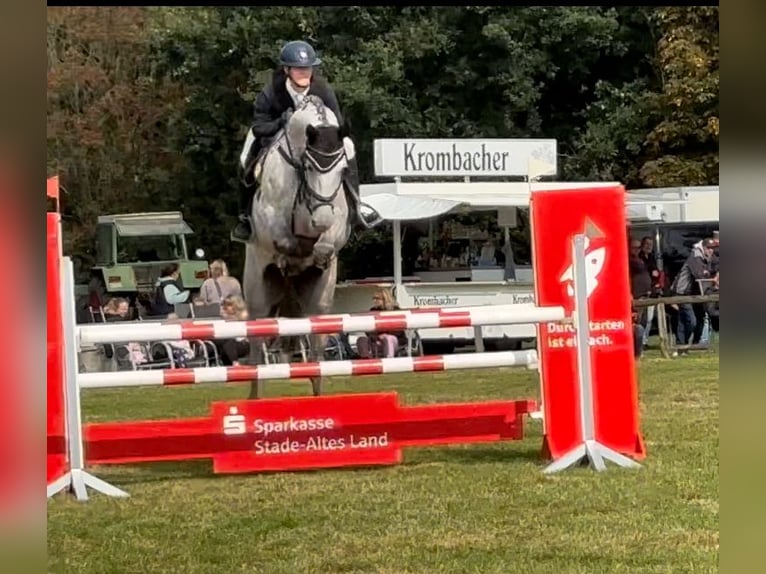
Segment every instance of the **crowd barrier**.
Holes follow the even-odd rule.
[[[127,496],[126,492],[85,471],[87,465],[212,458],[214,473],[228,473],[399,463],[403,447],[523,439],[523,418],[538,406],[534,399],[412,406],[400,405],[395,392],[213,402],[208,417],[82,424],[80,394],[83,389],[154,385],[168,386],[333,376],[357,376],[519,366],[540,370],[544,434],[543,453],[553,461],[544,470],[553,473],[585,459],[597,470],[605,469],[604,459],[632,468],[645,454],[638,426],[636,384],[632,349],[623,188],[618,188],[532,193],[531,212],[536,289],[535,304],[323,316],[300,319],[261,319],[249,321],[210,321],[76,325],[72,260],[62,256],[58,213],[48,214],[48,321],[49,364],[48,381],[48,496],[71,488],[79,501],[88,499],[87,487],[112,496]],[[79,345],[144,341],[262,337],[506,324],[538,323],[538,349],[521,351],[226,367],[187,368],[128,372],[78,373],[77,363]],[[542,234],[538,221],[552,222]]]

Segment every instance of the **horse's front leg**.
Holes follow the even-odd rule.
[[[274,228],[272,232],[273,242],[275,249],[281,254],[285,256],[293,255],[297,250],[298,246],[298,242],[293,234],[289,224],[284,218],[276,218],[273,224]]]
[[[327,269],[329,265],[337,255],[345,244],[346,238],[346,227],[345,220],[341,223],[336,223],[319,236],[313,248],[313,257],[314,265],[321,269]]]
[[[262,239],[261,243],[265,245],[270,244],[280,253],[284,255],[291,255],[297,248],[297,241],[294,236],[291,227],[289,218],[279,213],[272,207],[258,209],[255,214],[255,220],[257,232]]]

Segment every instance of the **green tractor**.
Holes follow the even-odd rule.
[[[207,276],[208,266],[203,249],[196,248],[194,260],[189,257],[186,236],[194,233],[180,212],[152,212],[148,213],[107,215],[97,217],[96,265],[91,269],[91,277],[88,289],[90,306],[102,305],[109,297],[126,297],[134,307],[139,301],[145,304],[153,300],[155,287],[163,268],[172,263],[179,264],[180,280],[184,288],[196,293]]]

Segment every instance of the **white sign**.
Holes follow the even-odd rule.
[[[376,139],[374,143],[375,176],[403,177],[408,176],[528,176],[531,162],[535,167],[535,175],[557,175],[557,143],[555,139]]]

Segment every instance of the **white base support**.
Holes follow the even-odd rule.
[[[589,466],[599,472],[606,470],[605,459],[625,468],[641,468],[640,464],[625,456],[601,444],[594,440],[588,440],[567,453],[558,460],[554,462],[544,469],[544,474],[549,474],[563,470],[579,463],[582,459],[587,458]]]
[[[78,501],[84,501],[88,500],[87,486],[96,491],[114,497],[130,497],[128,493],[83,470],[73,469],[47,487],[47,497],[50,498],[59,492],[65,489],[71,489],[75,494]]]

